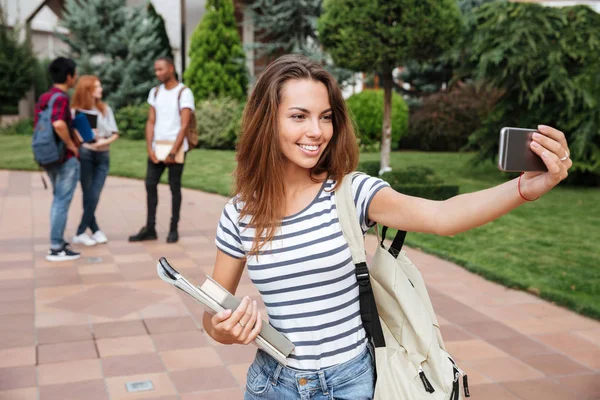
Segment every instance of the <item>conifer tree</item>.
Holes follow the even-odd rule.
[[[97,75],[102,82],[105,96],[108,102],[115,108],[142,103],[147,97],[149,90],[157,84],[153,69],[154,59],[167,54],[159,39],[159,20],[149,17],[145,7],[134,8],[128,7],[125,0],[66,0],[65,9],[61,25],[69,30],[68,35],[58,33],[59,37],[69,45],[71,57],[77,61],[79,74],[89,73]]]
[[[237,29],[232,0],[207,0],[206,13],[192,35],[190,50],[190,66],[185,72],[185,83],[191,88],[197,101],[211,97],[223,97],[227,96],[238,99],[244,99],[246,95],[248,80],[247,70],[245,64],[245,55]]]
[[[20,31],[19,27],[9,27],[4,8],[0,5],[0,112],[0,116],[5,112],[1,109],[7,106],[14,107],[31,87],[33,82],[33,74],[36,63],[29,40],[20,41]]]

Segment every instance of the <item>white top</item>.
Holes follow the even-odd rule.
[[[112,136],[112,134],[118,132],[118,128],[116,122],[114,114],[110,106],[105,105],[106,109],[104,115],[100,110],[95,107],[92,109],[98,113],[97,128],[95,134],[96,138],[108,138]]]
[[[105,104],[106,109],[104,114],[95,106],[90,110],[97,114],[97,126],[94,130],[95,138],[110,138],[114,133],[118,133],[118,129],[113,111],[109,105]],[[85,143],[84,142],[83,146],[90,150],[95,151],[108,151],[110,148],[110,144],[104,146],[96,147],[92,147]]]
[[[328,179],[312,203],[299,213],[284,218],[272,242],[264,247],[257,258],[249,255],[246,260],[249,277],[259,291],[267,310],[270,324],[294,343],[295,348],[288,358],[288,366],[304,370],[317,370],[346,362],[359,354],[366,345],[366,334],[363,328],[360,314],[359,291],[350,250],[339,223],[333,188],[336,182]],[[256,230],[248,226],[250,216],[240,219],[241,206],[234,197],[224,208],[217,228],[216,245],[222,251],[235,258],[243,259],[251,248]],[[358,174],[353,179],[352,186],[357,215],[364,233],[375,224],[367,218],[370,204],[376,193],[389,184],[381,179]]]
[[[184,85],[181,83],[169,90],[166,89],[164,84],[159,85],[158,93],[155,95],[156,88],[151,89],[148,96],[148,102],[155,110],[155,117],[153,148],[155,140],[175,141],[181,128],[181,124],[180,109],[188,108],[194,111],[194,100],[192,91],[188,88],[184,89],[178,104],[178,98],[180,90]],[[183,144],[185,152],[190,148],[186,137]]]

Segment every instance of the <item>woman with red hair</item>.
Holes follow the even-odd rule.
[[[81,169],[80,180],[83,193],[83,215],[76,234],[73,239],[73,244],[82,244],[89,246],[108,242],[107,237],[100,229],[96,220],[95,212],[109,169],[109,151],[111,143],[118,139],[118,130],[112,109],[102,101],[102,88],[100,80],[94,75],[85,75],[80,77],[77,83],[71,104],[74,110],[81,110],[94,111],[98,114],[97,127],[95,131],[95,143],[83,143],[80,152],[80,159]],[[91,236],[85,231],[89,228],[93,232]]]

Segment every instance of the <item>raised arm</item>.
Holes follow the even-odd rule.
[[[483,225],[496,219],[529,200],[534,200],[546,193],[568,176],[567,171],[572,165],[566,140],[563,133],[553,128],[540,125],[538,129],[541,134],[534,135],[531,149],[542,158],[548,169],[547,172],[529,172],[518,178],[489,189],[457,196],[445,201],[433,201],[404,195],[389,188],[382,189],[374,196],[368,211],[369,219],[390,227],[406,231],[431,233],[439,235],[453,235]]]

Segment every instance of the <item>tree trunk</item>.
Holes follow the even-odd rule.
[[[382,130],[381,155],[380,170],[380,175],[385,172],[391,171],[390,164],[390,157],[392,134],[392,120],[391,116],[392,108],[392,99],[393,81],[392,70],[390,69],[383,72],[382,77],[384,92],[384,106]]]

